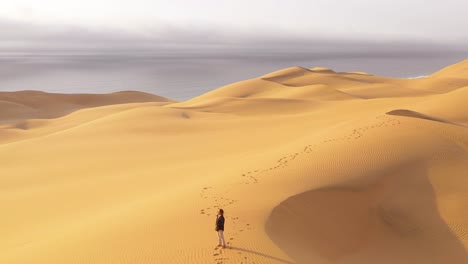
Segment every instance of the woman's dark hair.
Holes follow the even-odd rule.
[[[224,214],[224,210],[223,209],[219,209],[219,212],[222,214]]]

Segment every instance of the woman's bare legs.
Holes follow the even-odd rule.
[[[224,238],[223,230],[219,230],[218,232],[219,246],[222,246],[223,248],[227,246],[226,245]]]

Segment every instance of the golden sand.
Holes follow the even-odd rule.
[[[0,94],[0,264],[46,264],[191,263],[195,264],[216,263],[300,263],[387,264],[468,263],[468,60],[421,79],[393,79],[361,73],[338,73],[326,68],[290,68],[229,85],[183,102],[177,102],[158,96],[136,92],[124,92],[105,95],[61,95],[30,91]],[[225,209],[227,249],[215,248],[217,240],[213,227],[217,208]]]

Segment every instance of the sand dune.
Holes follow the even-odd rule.
[[[330,69],[293,67],[226,86],[183,102],[175,102],[161,97],[134,92],[105,95],[60,95],[37,92],[16,92],[0,94],[0,208],[3,216],[0,220],[0,263],[61,263],[192,263],[196,264],[215,263],[318,263],[360,264],[371,263],[468,263],[468,112],[466,106],[468,91],[465,61],[447,68],[426,78],[408,80],[387,78],[360,73],[339,73]],[[213,227],[217,208],[226,210],[226,239],[230,248],[215,248],[217,241]]]
[[[116,104],[120,104],[138,102],[172,102],[168,99],[163,97],[141,92],[131,91],[118,92],[109,94],[55,94],[36,91],[23,91],[19,92],[0,92],[0,123],[10,122],[12,121],[36,118],[54,118],[65,115],[77,110],[85,108]]]
[[[435,73],[430,76],[435,77],[440,77],[444,78],[451,77],[458,79],[466,79],[466,74],[468,74],[468,59],[461,62],[446,67]]]
[[[393,110],[389,112],[387,112],[388,115],[403,116],[409,117],[416,118],[424,119],[433,121],[440,122],[444,123],[457,125],[457,124],[450,121],[435,117],[426,115],[421,113],[409,110],[403,109],[396,109],[398,110]]]
[[[438,116],[447,120],[451,120],[453,122],[468,124],[468,111],[464,111],[461,109],[466,109],[466,99],[468,95],[468,86],[460,88],[453,91],[435,96],[432,96],[418,103],[413,105],[414,109],[428,114]]]

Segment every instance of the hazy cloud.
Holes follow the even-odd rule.
[[[262,54],[279,55],[284,52],[291,56],[295,53],[302,54],[307,53],[325,56],[337,55],[342,56],[362,56],[379,54],[383,56],[431,55],[466,52],[467,48],[463,44],[437,43],[429,43],[421,41],[397,41],[343,38],[324,36],[303,36],[285,33],[277,34],[261,32],[256,34],[232,31],[224,32],[215,28],[185,27],[167,26],[143,32],[104,28],[90,28],[74,26],[35,24],[2,19],[0,23],[0,31],[2,35],[0,41],[0,52],[7,52],[128,52],[150,52],[166,54],[176,53],[197,54],[217,54],[221,53],[227,56],[231,53],[237,55],[243,54],[261,56]]]

